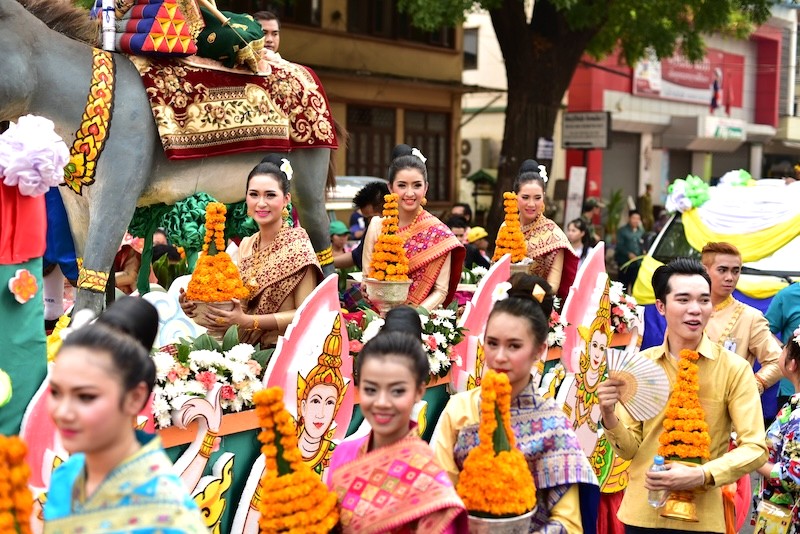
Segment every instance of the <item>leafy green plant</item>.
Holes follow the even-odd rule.
[[[177,352],[176,359],[181,363],[186,365],[189,361],[189,355],[192,351],[199,350],[209,350],[223,353],[228,351],[240,343],[238,329],[238,325],[232,325],[227,330],[221,343],[207,333],[205,333],[191,340],[180,338],[180,342],[177,345]],[[254,353],[249,358],[255,360],[260,364],[262,368],[265,368],[275,350],[274,348],[264,349],[260,349],[260,344],[256,344]]]
[[[622,189],[614,189],[606,202],[606,222],[604,227],[605,241],[609,243],[616,241],[616,232],[619,226],[623,210],[625,205],[624,194]]]
[[[167,254],[165,254],[153,263],[153,271],[160,285],[168,290],[172,283],[175,279],[188,273],[189,272],[187,260],[183,258],[178,262],[170,262]]]

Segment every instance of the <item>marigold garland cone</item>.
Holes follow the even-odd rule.
[[[186,299],[204,302],[221,302],[228,301],[234,298],[246,298],[249,293],[242,282],[239,270],[225,251],[225,240],[224,236],[226,208],[224,204],[216,202],[210,202],[206,207],[206,231],[204,239],[203,254],[199,259],[186,290]]]
[[[384,196],[384,202],[382,228],[374,247],[374,251],[368,269],[368,277],[381,281],[408,281],[409,263],[403,245],[403,239],[397,235],[399,225],[398,214],[399,195],[393,193]]]
[[[27,450],[25,442],[17,436],[0,436],[0,532],[14,534],[31,534],[30,521],[33,504],[33,499],[27,484],[30,474],[30,470],[25,458]]]
[[[336,526],[339,518],[336,495],[328,490],[324,483],[303,461],[298,445],[294,420],[284,406],[283,391],[279,386],[255,392],[254,401],[262,430],[257,438],[262,444],[261,451],[265,458],[265,469],[257,491],[260,497],[258,506],[261,515],[259,519],[259,533],[266,534],[289,532],[296,533],[327,534]]]
[[[523,453],[516,447],[515,438],[510,422],[511,387],[507,375],[490,370],[482,377],[481,390],[481,411],[479,429],[479,445],[471,450],[465,460],[456,489],[471,515],[498,518],[522,515],[533,509],[536,504],[535,484]]]
[[[505,220],[498,233],[496,240],[495,250],[492,261],[497,261],[505,254],[511,254],[511,263],[518,263],[524,260],[526,256],[527,249],[524,236],[521,230],[521,226],[516,195],[514,192],[503,192],[504,204]]]

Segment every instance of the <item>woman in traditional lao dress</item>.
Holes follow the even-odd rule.
[[[135,431],[132,422],[148,400],[156,378],[155,366],[149,354],[158,329],[158,316],[154,307],[142,299],[128,297],[114,303],[95,323],[72,332],[63,344],[52,368],[48,408],[65,448],[71,456],[53,472],[44,509],[45,532],[52,534],[84,532],[160,532],[165,534],[208,533],[199,511],[164,451],[159,437]]]
[[[800,531],[800,326],[787,341],[779,361],[784,376],[791,381],[797,391],[783,407],[767,431],[767,443],[769,451],[768,461],[758,471],[764,478],[760,498],[782,507],[791,514],[791,525],[787,533],[794,534]]]
[[[398,235],[404,240],[404,248],[409,261],[409,274],[412,280],[407,303],[431,310],[440,305],[448,305],[452,300],[461,275],[465,252],[464,247],[445,224],[422,207],[428,202],[425,198],[428,188],[428,179],[424,156],[417,150],[402,144],[394,148],[392,162],[389,168],[389,179],[390,191],[399,195],[399,226]],[[376,242],[381,230],[382,217],[372,217],[364,242],[363,264],[366,271],[370,264]]]
[[[595,532],[599,494],[596,477],[569,422],[560,407],[551,399],[544,399],[538,395],[532,382],[531,369],[547,347],[548,319],[553,303],[552,291],[544,280],[530,275],[518,274],[512,277],[512,286],[507,295],[496,303],[490,315],[485,332],[484,352],[487,368],[507,374],[512,388],[511,421],[518,447],[525,455],[537,489],[537,502],[529,532],[568,533]],[[481,388],[477,388],[452,396],[439,421],[439,426],[432,442],[437,461],[456,483],[469,451],[478,445]]]
[[[287,207],[291,199],[289,191],[292,171],[289,161],[276,154],[269,154],[251,171],[247,179],[246,199],[247,213],[259,225],[259,232],[242,240],[239,249],[239,269],[245,285],[250,291],[249,297],[241,302],[234,299],[234,309],[230,311],[211,307],[206,319],[219,325],[223,332],[232,324],[238,324],[241,340],[253,343],[260,342],[262,346],[275,344],[279,335],[284,332],[293,319],[297,308],[314,289],[322,277],[321,269],[307,233],[302,227],[289,227]],[[182,306],[187,315],[193,314],[194,306],[182,297]]]
[[[522,163],[514,187],[517,199],[522,230],[526,240],[527,255],[533,262],[528,273],[545,278],[559,298],[565,299],[577,273],[579,258],[575,253],[567,237],[558,225],[544,216],[546,183],[547,177],[543,167],[534,160],[529,159]]]
[[[340,522],[344,532],[365,534],[390,532],[449,533],[467,532],[466,511],[447,474],[435,462],[432,450],[418,435],[416,425],[410,422],[411,410],[425,392],[425,382],[429,374],[429,364],[419,337],[395,330],[381,333],[364,345],[356,362],[354,376],[359,392],[361,409],[372,429],[365,438],[341,442],[334,451],[327,485],[338,494],[340,509]],[[367,497],[376,491],[385,495],[384,499]]]

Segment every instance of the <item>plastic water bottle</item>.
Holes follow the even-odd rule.
[[[655,508],[659,508],[665,505],[668,496],[668,492],[664,490],[649,490],[648,497],[648,501],[651,506]],[[655,472],[660,472],[666,470],[663,457],[658,455],[654,457],[654,462],[648,471]]]

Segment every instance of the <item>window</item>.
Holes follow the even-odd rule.
[[[219,9],[239,13],[247,13],[251,14],[263,10],[268,10],[274,12],[281,22],[293,23],[299,25],[320,26],[321,14],[321,0],[294,0],[290,2],[278,3],[268,0],[217,0],[216,4]]]
[[[473,70],[478,68],[478,38],[479,28],[469,28],[464,30],[463,55],[463,70]]]
[[[396,112],[391,108],[348,106],[347,113],[347,127],[350,137],[347,152],[347,174],[368,176],[385,177],[390,160],[392,150],[395,144]]]
[[[413,147],[418,147],[427,159],[426,165],[428,172],[429,187],[427,198],[431,201],[450,201],[450,166],[449,162],[450,152],[450,115],[446,113],[417,111],[405,111],[405,142]]]
[[[348,9],[347,24],[348,32],[381,38],[399,40],[405,40],[438,47],[453,48],[455,32],[454,28],[445,28],[431,32],[420,30],[412,26],[408,15],[399,13],[397,7],[396,0],[348,0]]]

